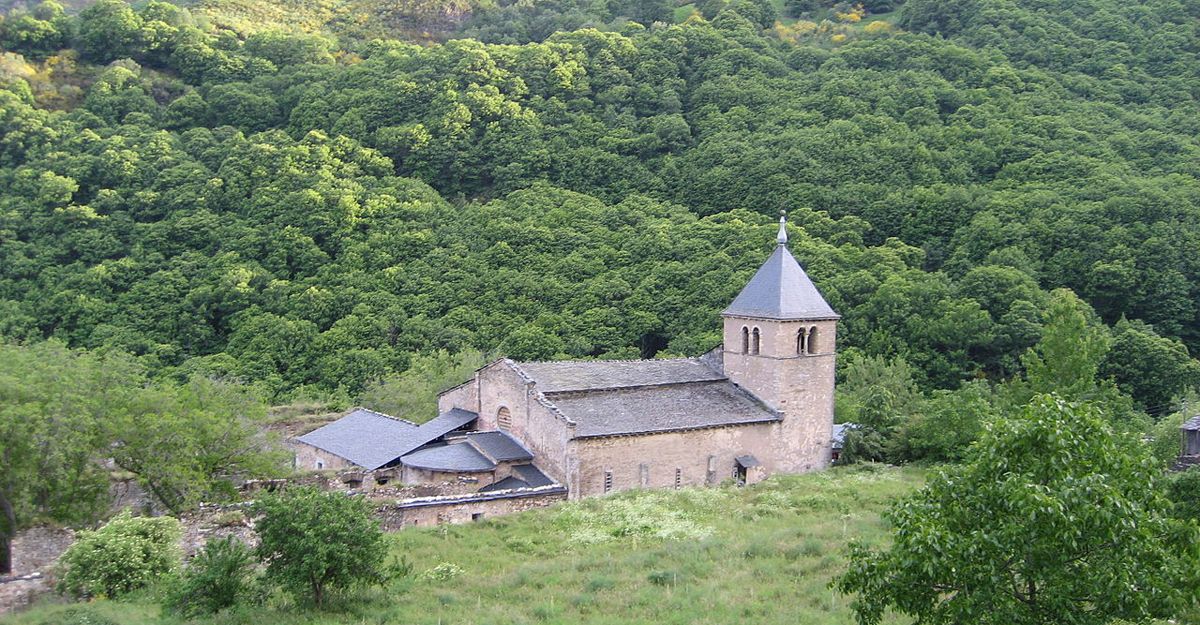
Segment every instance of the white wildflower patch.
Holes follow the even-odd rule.
[[[648,538],[668,540],[699,539],[712,535],[713,528],[701,521],[697,511],[709,508],[726,495],[717,491],[696,489],[678,493],[656,492],[642,492],[622,497],[582,502],[562,508],[556,524],[567,532],[571,543],[592,544],[626,538]]]
[[[454,563],[450,562],[442,562],[437,565],[421,573],[421,577],[426,580],[433,581],[447,581],[457,577],[465,573],[465,569]]]

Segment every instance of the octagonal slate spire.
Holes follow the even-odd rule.
[[[828,304],[799,264],[786,247],[787,240],[785,216],[781,216],[777,247],[727,309],[721,313],[725,316],[749,317],[780,320],[808,320],[839,319],[840,317]]]

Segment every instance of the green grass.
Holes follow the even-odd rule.
[[[752,487],[630,492],[467,525],[406,530],[390,536],[394,550],[414,566],[414,574],[387,587],[343,598],[335,608],[317,614],[291,605],[280,597],[269,607],[248,609],[199,622],[217,624],[391,624],[659,623],[852,624],[847,597],[837,595],[827,585],[845,566],[845,547],[852,538],[879,545],[887,539],[880,513],[892,500],[917,486],[925,475],[920,470],[869,467],[832,470],[821,474],[780,477]],[[176,622],[159,616],[150,599],[126,603],[94,602],[93,609],[123,625]],[[52,621],[67,606],[43,604],[26,613],[0,622],[13,625],[36,625]],[[439,580],[431,571],[445,562],[458,566],[462,574]]]

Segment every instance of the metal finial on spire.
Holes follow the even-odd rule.
[[[781,209],[781,214],[779,222],[780,224],[777,239],[778,245],[785,245],[788,240],[786,229],[786,211]]]

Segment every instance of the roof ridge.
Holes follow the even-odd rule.
[[[546,408],[553,414],[571,426],[577,426],[576,422],[568,417],[551,401],[546,396],[544,392],[539,389],[534,397],[538,402]],[[509,366],[520,377],[527,383],[537,387],[536,381],[523,370],[518,363],[509,358],[503,358],[503,362]]]
[[[578,389],[571,389],[546,392],[550,395],[555,396],[561,395],[599,393],[627,390],[681,386],[697,384],[709,384],[730,381],[728,377],[710,368],[709,369],[717,377],[695,380],[672,381],[652,383]]]
[[[421,425],[410,420],[384,413],[361,406],[357,406],[346,413],[347,414],[360,410],[382,417],[412,425],[417,426]]]
[[[517,364],[553,364],[566,363],[579,364],[602,363],[626,363],[649,362],[659,363],[666,362],[699,361],[699,357],[678,357],[658,359],[656,358],[640,359],[574,359],[552,360],[530,361],[524,361]]]

